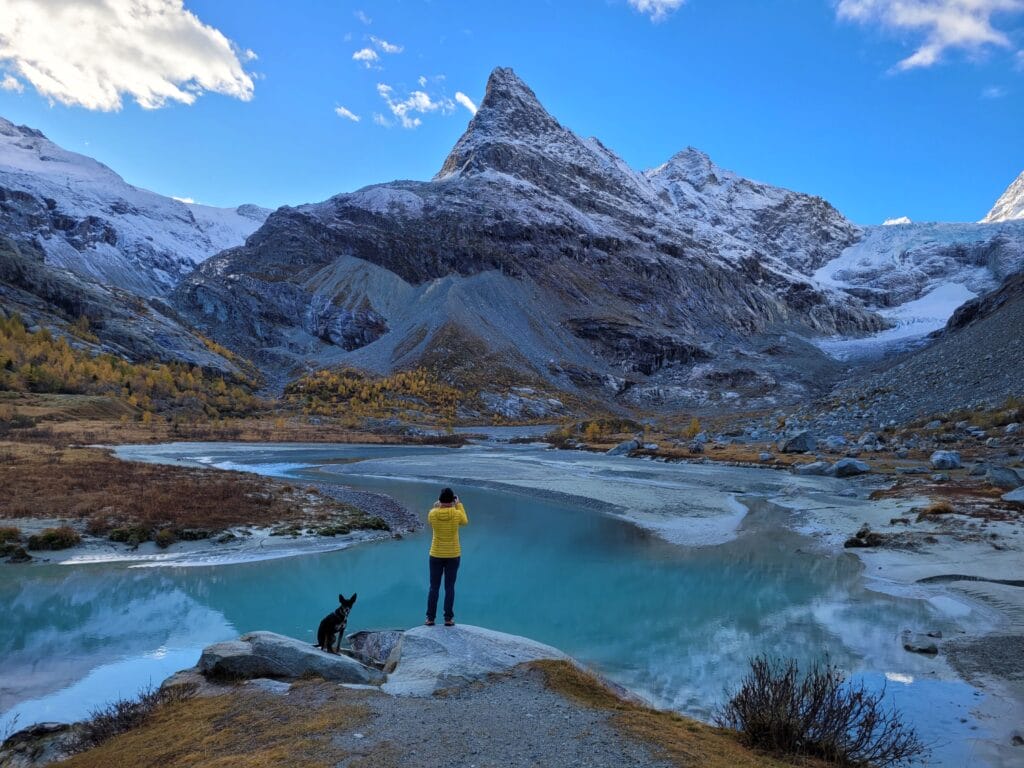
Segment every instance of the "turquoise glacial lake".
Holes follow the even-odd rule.
[[[347,446],[182,445],[140,448],[136,457],[244,469],[305,481],[338,482],[387,494],[424,515],[442,483],[456,485],[472,522],[463,532],[463,560],[458,582],[455,620],[530,637],[555,646],[658,704],[707,720],[744,673],[749,657],[762,652],[807,661],[827,659],[890,695],[934,746],[933,765],[983,765],[970,759],[987,730],[974,713],[985,697],[950,671],[943,661],[904,652],[898,637],[904,628],[957,631],[957,620],[928,600],[894,596],[870,589],[858,560],[848,553],[829,554],[786,527],[778,512],[743,495],[778,473],[755,469],[729,480],[753,511],[723,541],[699,546],[675,543],[623,516],[599,511],[593,504],[526,485],[502,485],[528,464],[537,477],[576,478],[584,485],[598,477],[619,487],[616,471],[632,493],[675,498],[672,483],[701,482],[666,469],[647,479],[636,460],[593,458],[531,446],[478,445],[460,449]],[[337,593],[359,592],[348,630],[409,627],[424,620],[429,534],[422,530],[397,540],[376,541],[341,550],[243,562],[139,567],[128,562],[0,567],[0,732],[36,722],[82,718],[94,706],[130,694],[196,662],[202,646],[259,628],[313,641],[318,620],[335,606]],[[488,484],[466,478],[482,465],[491,469]],[[682,484],[677,495],[679,514],[685,518],[689,495]]]

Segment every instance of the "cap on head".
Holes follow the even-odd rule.
[[[444,488],[441,492],[439,496],[439,501],[446,504],[451,503],[455,500],[455,496],[454,491],[450,488]]]

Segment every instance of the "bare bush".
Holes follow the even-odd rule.
[[[870,692],[863,684],[849,681],[844,674],[829,664],[813,664],[803,676],[795,660],[782,661],[760,656],[750,661],[751,667],[736,693],[716,715],[717,724],[737,730],[748,745],[781,754],[816,757],[838,765],[883,768],[911,763],[926,756],[928,750],[913,728],[906,724],[898,712],[884,703],[884,691]]]
[[[134,699],[121,699],[92,710],[89,717],[82,725],[81,729],[70,746],[70,752],[77,753],[91,749],[116,736],[142,725],[144,721],[162,706],[188,699],[194,696],[198,687],[194,685],[180,685],[162,689],[154,689],[150,686],[144,689]]]

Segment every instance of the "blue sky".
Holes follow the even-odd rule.
[[[905,214],[915,220],[977,221],[1024,166],[1024,0],[704,0],[524,0],[514,3],[394,0],[390,2],[186,0],[183,12],[180,0],[82,0],[74,5],[85,15],[56,19],[46,0],[4,0],[13,15],[0,22],[0,115],[41,129],[62,146],[99,158],[135,185],[217,206],[251,202],[271,207],[309,202],[394,178],[429,179],[471,118],[456,93],[478,102],[492,67],[512,66],[560,121],[580,134],[597,136],[635,168],[653,167],[689,144],[708,152],[716,163],[755,179],[823,196],[853,220],[869,224]],[[154,12],[143,28],[117,10],[136,4]],[[341,106],[360,118],[358,122],[336,113]]]

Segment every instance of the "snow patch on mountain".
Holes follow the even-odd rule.
[[[957,308],[977,295],[961,283],[948,283],[938,285],[920,298],[890,309],[879,310],[879,314],[894,323],[892,328],[864,338],[835,337],[818,341],[817,346],[832,357],[842,360],[877,357],[896,349],[901,349],[921,340],[928,335],[944,327],[949,318]]]
[[[813,273],[817,285],[855,295],[894,324],[892,328],[865,338],[830,338],[816,342],[825,352],[842,359],[880,355],[919,340],[943,326],[956,309],[969,299],[997,288],[1006,276],[1024,268],[1024,221],[994,224],[965,224],[931,223],[873,227],[868,229],[864,238]]]
[[[910,218],[906,216],[899,217],[886,219],[883,223],[883,226],[893,226],[900,225],[911,224],[912,222]]]
[[[0,119],[0,233],[21,239],[30,238],[42,249],[49,265],[144,295],[166,293],[197,264],[224,248],[238,245],[262,224],[269,212],[253,205],[230,209],[188,204],[130,185],[108,167],[91,158],[60,148],[38,131]]]
[[[1024,171],[1008,186],[981,223],[992,223],[1024,219]]]

